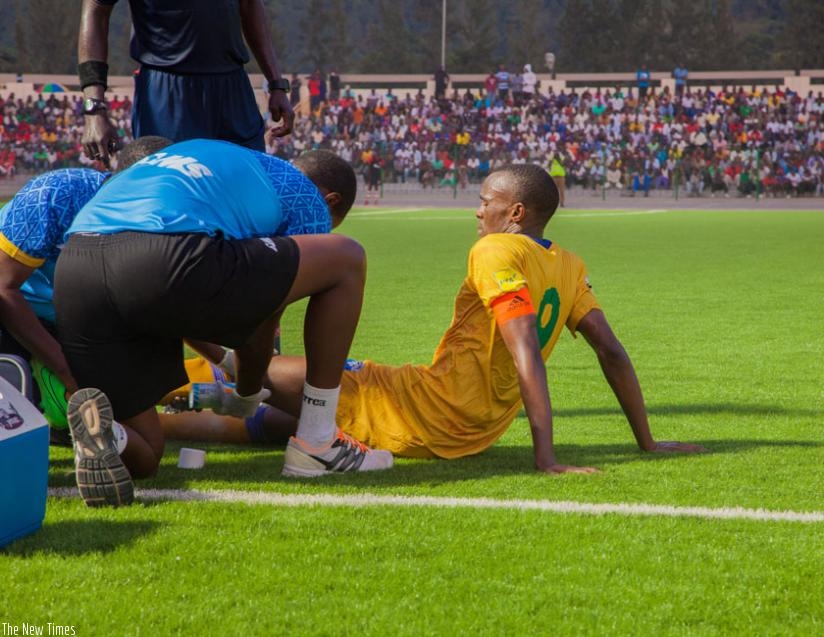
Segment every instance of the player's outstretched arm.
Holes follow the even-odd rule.
[[[598,472],[596,468],[558,464],[554,455],[551,404],[544,362],[541,355],[536,328],[536,315],[531,313],[507,320],[499,320],[499,328],[504,341],[514,360],[517,369],[521,394],[531,429],[534,451],[536,469],[546,473],[589,473]]]
[[[641,388],[631,361],[623,346],[614,334],[602,310],[590,310],[578,324],[577,329],[596,353],[601,368],[617,399],[631,427],[638,445],[642,450],[650,452],[696,452],[707,451],[703,446],[672,441],[656,443],[650,431],[647,412]]]

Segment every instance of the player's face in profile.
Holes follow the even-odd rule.
[[[505,174],[493,174],[486,178],[481,187],[480,198],[481,202],[475,214],[478,221],[478,233],[481,237],[488,234],[506,232],[511,224],[510,213],[514,204]]]

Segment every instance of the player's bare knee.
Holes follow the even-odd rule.
[[[133,456],[128,459],[124,458],[126,466],[132,479],[136,480],[152,478],[156,476],[160,465],[160,456],[156,455],[153,451],[147,449],[137,457]]]
[[[346,265],[345,272],[351,275],[357,275],[361,277],[365,277],[366,267],[366,255],[365,250],[361,244],[354,240],[346,237],[340,237],[346,241],[341,244],[340,254]]]

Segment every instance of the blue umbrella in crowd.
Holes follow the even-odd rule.
[[[68,90],[64,85],[57,83],[46,83],[41,86],[38,90],[39,93],[58,93],[67,92]]]

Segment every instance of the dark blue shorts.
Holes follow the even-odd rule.
[[[189,139],[219,139],[235,143],[255,150],[264,151],[264,124],[249,77],[242,68],[234,72],[214,75],[181,75],[143,66],[135,77],[132,124],[134,138],[150,135],[159,135],[177,142]]]

